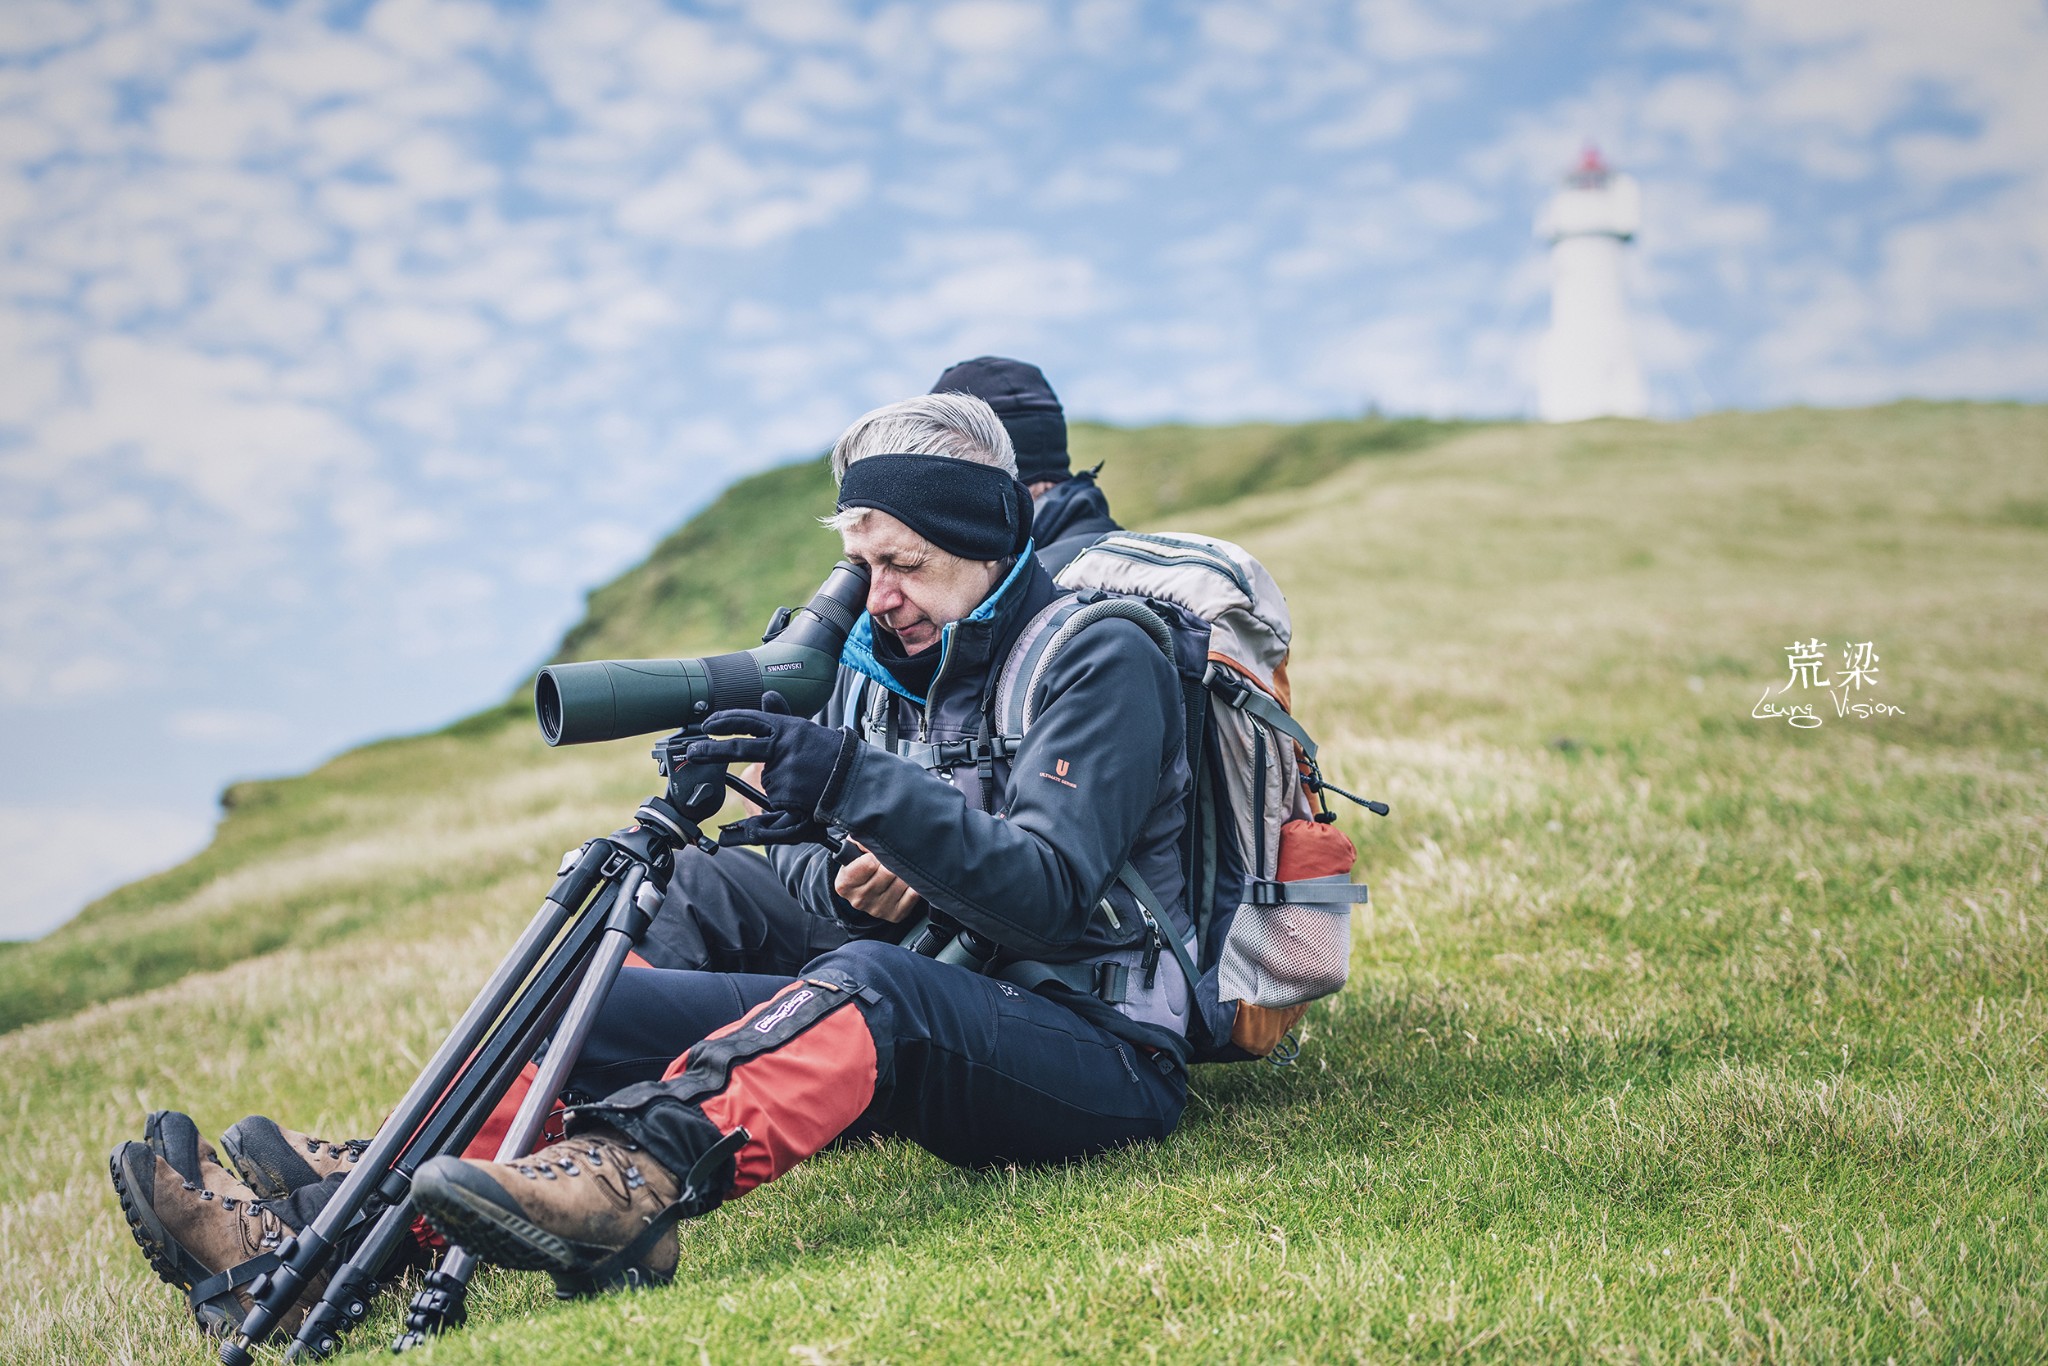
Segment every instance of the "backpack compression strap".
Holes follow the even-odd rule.
[[[1369,889],[1366,884],[1352,882],[1348,878],[1310,879],[1287,881],[1247,878],[1245,882],[1243,898],[1246,903],[1260,905],[1298,904],[1303,905],[1342,905],[1363,904],[1369,902]]]
[[[1204,675],[1203,684],[1223,702],[1255,717],[1292,739],[1311,763],[1316,759],[1317,745],[1296,719],[1264,692],[1241,679],[1234,672],[1212,664]]]

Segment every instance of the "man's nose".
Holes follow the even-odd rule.
[[[894,575],[888,569],[878,569],[872,572],[867,594],[867,609],[871,616],[881,617],[902,603],[903,596],[894,581]]]

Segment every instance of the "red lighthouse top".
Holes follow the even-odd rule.
[[[1582,152],[1578,165],[1567,177],[1567,183],[1576,188],[1597,189],[1605,186],[1611,176],[1611,168],[1596,145],[1588,143]]]

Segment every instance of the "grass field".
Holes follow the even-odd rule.
[[[1554,428],[1333,423],[1304,428],[1082,430],[1076,446],[1134,517],[1238,538],[1274,568],[1297,613],[1296,694],[1338,781],[1393,803],[1390,820],[1352,817],[1374,903],[1358,920],[1351,987],[1312,1013],[1300,1064],[1199,1070],[1183,1130],[1167,1143],[1064,1169],[963,1174],[901,1144],[834,1152],[686,1230],[683,1281],[666,1291],[557,1306],[539,1277],[485,1276],[471,1329],[419,1355],[427,1362],[1023,1360],[2030,1360],[2048,1356],[2048,1008],[2040,998],[2048,812],[2048,409],[1915,404]],[[104,1175],[104,1151],[156,1105],[190,1109],[210,1133],[255,1110],[333,1135],[367,1132],[530,912],[560,849],[612,826],[651,785],[642,745],[547,753],[513,707],[437,734],[362,749],[303,779],[244,786],[215,846],[191,865],[116,894],[47,942],[0,954],[0,1063],[15,1089],[0,1159],[0,1360],[210,1361],[125,1234]],[[735,643],[822,573],[831,540],[798,524],[825,499],[813,464],[751,480],[594,601],[564,651],[583,656]],[[1761,694],[1786,680],[1789,641],[1873,642],[1887,715],[1843,716],[1816,690],[1817,728],[1752,718]],[[354,1346],[380,1351],[394,1324],[388,1308]]]

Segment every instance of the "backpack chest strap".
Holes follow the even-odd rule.
[[[992,768],[993,764],[1010,760],[1021,748],[1023,736],[996,735],[987,739],[960,739],[933,743],[899,740],[894,747],[897,754],[930,771],[950,774],[953,769],[971,764],[980,769]]]
[[[1006,781],[1008,761],[1022,748],[1022,734],[993,734],[993,719],[984,711],[982,736],[930,742],[899,737],[894,723],[895,709],[888,690],[866,679],[852,711],[859,719],[859,737],[869,745],[896,754],[965,792],[974,807],[991,811],[1000,791],[999,777]],[[962,786],[956,771],[972,766],[979,781],[976,785]]]

